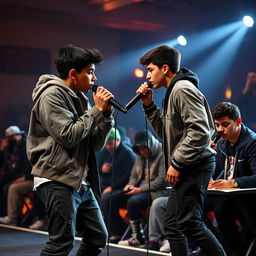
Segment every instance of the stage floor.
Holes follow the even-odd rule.
[[[47,232],[41,231],[34,231],[24,228],[15,227],[6,225],[0,224],[0,256],[39,256],[41,250],[48,238]],[[164,255],[166,256],[170,254],[153,251],[148,251],[145,249],[141,249],[130,247],[121,246],[114,244],[109,244],[109,247],[105,247],[103,252],[100,256],[143,256],[147,255],[151,256],[158,255]],[[75,256],[76,250],[79,245],[80,238],[76,238],[75,246],[73,250],[71,251],[70,256]]]

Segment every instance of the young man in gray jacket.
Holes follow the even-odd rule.
[[[218,241],[202,221],[202,210],[208,184],[215,167],[215,152],[210,146],[211,131],[214,127],[209,107],[205,98],[198,88],[199,81],[196,74],[185,68],[180,69],[180,54],[176,49],[163,45],[153,49],[140,58],[140,63],[147,67],[147,78],[152,85],[156,89],[163,87],[167,88],[163,104],[162,115],[160,115],[160,111],[153,101],[153,90],[149,88],[147,83],[142,84],[137,92],[143,95],[142,100],[147,117],[154,130],[162,140],[163,144],[165,159],[165,165],[167,172],[167,180],[173,186],[170,192],[165,223],[165,228],[166,236],[170,243],[172,254],[174,256],[185,256],[189,254],[187,238],[189,238],[201,247],[202,251],[207,255],[217,256],[218,255],[226,255],[221,245]]]
[[[41,256],[52,255],[67,256],[72,248],[77,225],[77,229],[83,238],[76,256],[88,255],[93,256],[99,254],[105,245],[107,238],[107,233],[97,200],[100,194],[98,172],[95,157],[95,151],[100,150],[104,145],[109,132],[113,125],[112,108],[108,102],[113,95],[103,87],[98,87],[93,96],[95,106],[91,107],[87,97],[83,94],[88,92],[96,80],[95,71],[95,65],[104,59],[97,49],[84,49],[69,45],[58,50],[55,62],[59,76],[49,75],[44,75],[40,77],[32,95],[34,104],[31,114],[27,143],[27,151],[28,157],[33,166],[32,173],[34,177],[34,185],[45,205],[49,223],[48,229],[49,233],[49,239],[42,251]]]

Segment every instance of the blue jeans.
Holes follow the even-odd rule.
[[[187,238],[188,238],[201,248],[205,255],[218,256],[222,256],[226,255],[225,251],[217,239],[202,221],[203,211],[203,203],[205,199],[209,181],[215,168],[215,157],[204,160],[202,163],[188,167],[182,171],[180,180],[171,190],[169,196],[167,207],[165,223],[165,230],[166,236],[170,243],[172,254],[174,256],[188,256],[188,243]]]
[[[79,193],[72,188],[59,182],[52,181],[40,185],[37,189],[40,196],[45,205],[47,214],[49,221],[48,229],[49,233],[49,239],[45,246],[42,250],[40,256],[67,256],[73,247],[74,239],[77,225],[77,231],[82,235],[82,241],[78,250],[76,256],[82,256],[86,255],[95,256],[101,253],[102,249],[105,245],[107,240],[107,232],[99,206],[90,187],[86,185],[82,185]]]

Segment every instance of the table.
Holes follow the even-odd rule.
[[[253,237],[251,242],[246,252],[245,256],[255,256],[256,254],[256,216],[254,216],[252,212],[249,211],[249,210],[243,202],[243,197],[248,195],[253,196],[255,195],[255,199],[256,197],[256,188],[248,188],[242,189],[236,188],[234,189],[220,189],[222,190],[214,189],[210,189],[207,191],[207,195],[212,196],[210,195],[217,196],[222,196],[229,197],[234,201],[235,201],[247,223],[248,223],[248,226],[253,234]],[[254,202],[251,203],[255,203],[255,200]]]

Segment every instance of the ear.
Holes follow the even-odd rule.
[[[165,63],[162,67],[162,69],[165,75],[169,70],[170,70],[168,65],[166,64]]]
[[[76,71],[75,69],[71,69],[69,72],[69,78],[73,79],[73,81],[76,77],[77,72]]]
[[[242,122],[242,118],[237,118],[236,123],[237,121],[237,123],[239,126]]]

